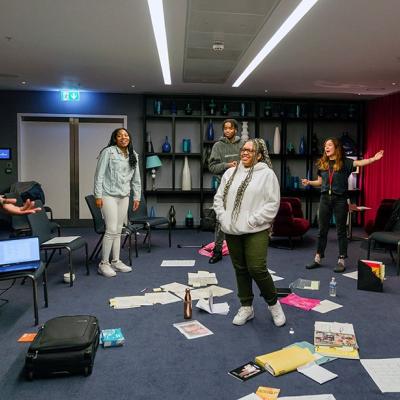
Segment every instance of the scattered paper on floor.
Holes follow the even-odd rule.
[[[333,373],[329,371],[325,368],[318,365],[314,362],[311,362],[311,363],[301,366],[297,368],[297,371],[317,382],[320,384],[322,384],[333,379],[337,377],[338,375]]]
[[[195,264],[195,260],[163,260],[161,264],[161,267],[193,267]]]
[[[360,361],[361,363],[382,393],[387,393],[400,392],[400,358],[390,358],[386,359],[361,359]]]
[[[333,310],[343,307],[343,306],[337,303],[333,302],[329,300],[322,300],[319,305],[318,305],[311,310],[321,313],[326,313]]]
[[[194,287],[200,287],[210,285],[217,285],[218,283],[215,273],[211,273],[207,271],[199,271],[196,273],[188,273],[188,285],[190,285]]]

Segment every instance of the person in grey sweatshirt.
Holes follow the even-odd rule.
[[[225,119],[222,125],[223,131],[223,135],[213,146],[208,164],[210,172],[216,176],[219,186],[222,176],[226,170],[237,165],[240,159],[240,149],[243,143],[238,135],[237,137],[238,127],[238,122],[234,119]],[[222,260],[222,247],[224,239],[224,232],[220,229],[220,225],[217,220],[215,231],[215,246],[213,250],[213,255],[209,258],[209,263],[215,263]]]
[[[237,166],[226,171],[214,199],[214,209],[222,230],[225,234],[229,252],[235,272],[239,298],[241,306],[233,320],[234,325],[243,325],[254,316],[254,310],[252,305],[254,297],[252,285],[253,279],[257,285],[263,298],[268,305],[268,309],[276,326],[283,326],[287,320],[278,299],[276,289],[266,263],[270,229],[280,206],[280,189],[277,177],[272,169],[264,139],[257,138],[246,141],[240,151],[240,162]]]

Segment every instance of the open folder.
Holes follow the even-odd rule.
[[[382,262],[367,260],[358,260],[358,272],[357,289],[370,291],[381,292],[383,291],[383,282],[385,274],[385,266]]]

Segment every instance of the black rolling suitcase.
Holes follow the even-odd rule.
[[[62,316],[51,319],[42,326],[28,350],[25,361],[25,369],[27,378],[31,380],[36,376],[72,373],[82,373],[86,376],[90,375],[92,371],[95,356],[99,342],[99,335],[100,331],[98,321],[96,317],[88,315],[79,315],[75,316]]]

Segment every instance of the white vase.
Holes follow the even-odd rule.
[[[280,130],[278,126],[276,126],[275,129],[273,143],[273,148],[274,154],[279,154],[281,149],[281,143]]]
[[[248,125],[248,123],[247,121],[243,121],[242,124],[241,139],[244,143],[245,142],[249,139]]]
[[[184,162],[182,173],[182,190],[185,191],[190,191],[191,189],[191,177],[188,159],[187,155],[186,157],[185,155]]]

